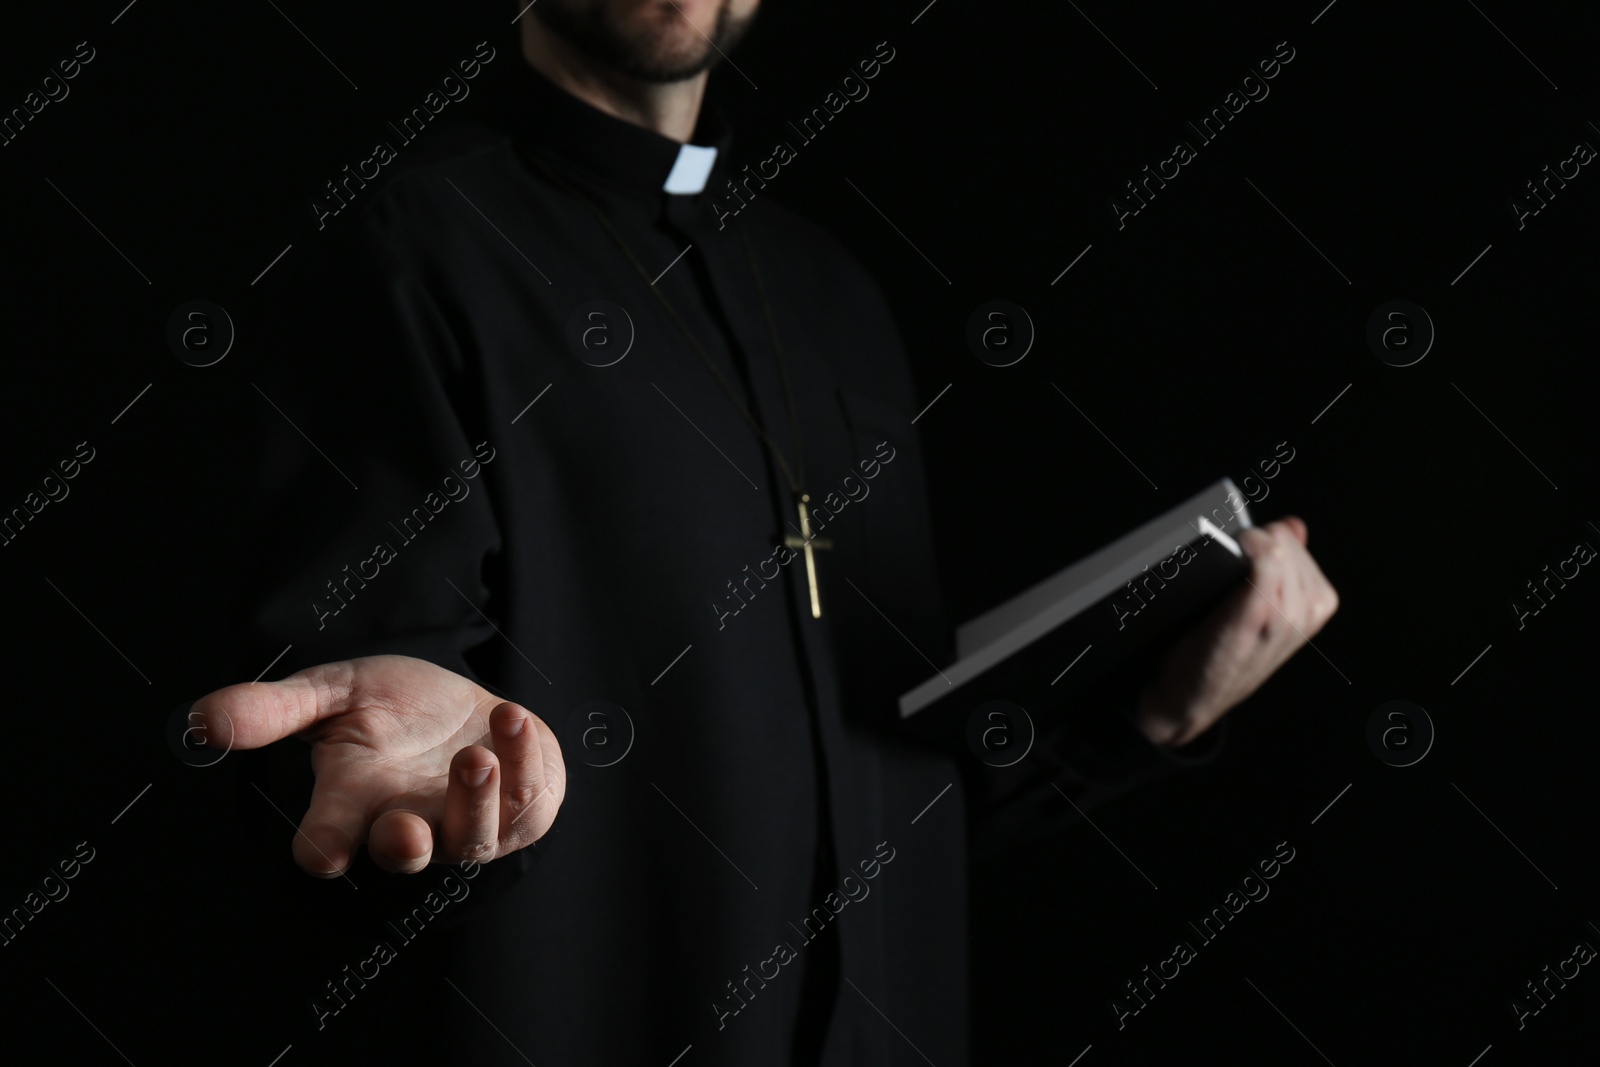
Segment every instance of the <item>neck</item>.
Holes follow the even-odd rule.
[[[601,112],[653,131],[679,143],[688,143],[696,126],[708,79],[706,71],[687,80],[662,84],[644,82],[597,67],[563,39],[549,31],[534,17],[522,21],[522,49],[525,60],[553,83]]]

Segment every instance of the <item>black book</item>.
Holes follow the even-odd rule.
[[[976,713],[995,700],[1045,717],[1064,709],[1097,682],[1141,659],[1152,660],[1186,628],[1248,575],[1252,564],[1236,541],[1240,531],[1252,525],[1245,499],[1226,477],[1172,509],[957,629],[957,660],[899,698],[901,721],[921,733],[946,743],[969,737]]]

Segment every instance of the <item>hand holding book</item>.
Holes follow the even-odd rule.
[[[1307,524],[1294,517],[1255,527],[1244,498],[1230,480],[1226,478],[957,629],[957,660],[899,699],[902,722],[940,744],[960,742],[974,718],[998,699],[1025,715],[1038,715],[1045,734],[1070,724],[1086,728],[1113,689],[1124,716],[1154,745],[1169,750],[1192,742],[1247,697],[1328,621],[1338,606],[1338,596],[1306,549]]]
[[[1165,654],[1159,674],[1141,691],[1137,715],[1138,726],[1153,743],[1169,748],[1187,744],[1215,724],[1226,712],[1250,696],[1261,684],[1321,629],[1338,608],[1338,595],[1306,548],[1308,528],[1297,516],[1279,521],[1242,530],[1237,542],[1252,562],[1248,581],[1232,591]]]

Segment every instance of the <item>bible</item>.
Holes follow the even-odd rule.
[[[1001,700],[1044,716],[1065,705],[1100,679],[1142,657],[1155,657],[1195,620],[1249,575],[1251,563],[1236,539],[1252,523],[1244,497],[1226,477],[1113,542],[958,628],[955,661],[899,698],[900,721],[921,733],[945,742],[961,738],[973,713],[990,701]]]

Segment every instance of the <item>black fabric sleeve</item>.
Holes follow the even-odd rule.
[[[427,660],[493,690],[503,643],[490,623],[500,531],[483,468],[497,459],[491,434],[477,415],[474,378],[463,340],[422,280],[366,214],[339,220],[340,231],[321,235],[267,301],[248,367],[258,420],[247,431],[254,457],[249,505],[251,592],[243,605],[236,680],[249,680],[282,651],[267,677],[280,678],[306,666],[374,654],[400,654]],[[345,887],[308,878],[288,858],[292,827],[306,811],[312,784],[308,744],[291,738],[259,752],[233,754],[242,765],[245,810],[258,815],[253,832],[282,859],[275,897],[317,911],[337,904]],[[375,868],[362,850],[350,874],[368,913],[405,912],[439,879],[438,871],[397,877]],[[457,923],[530,867],[531,849],[483,865],[467,898],[441,916],[441,924]]]
[[[1109,674],[1078,701],[1076,710],[1063,709],[1037,725],[1039,732],[1027,757],[1010,767],[996,768],[971,760],[965,762],[971,821],[971,854],[979,859],[1011,844],[1057,832],[1082,818],[1085,811],[1181,768],[1202,765],[1216,759],[1226,744],[1227,719],[1187,745],[1174,750],[1155,745],[1135,726],[1134,713],[1139,689],[1153,667],[1153,658],[1142,658],[1133,665]]]

